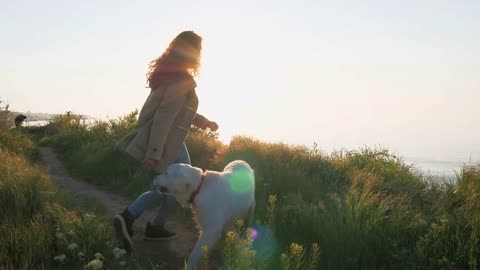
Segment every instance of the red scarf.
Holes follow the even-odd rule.
[[[187,79],[192,78],[192,77],[189,73],[185,71],[185,69],[178,66],[167,65],[165,66],[158,66],[152,73],[149,79],[149,87],[153,90],[161,85],[170,84]]]

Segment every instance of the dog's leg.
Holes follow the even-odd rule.
[[[247,226],[250,227],[254,224],[254,222],[255,214],[254,216],[255,210],[255,205],[256,207],[255,201],[253,201],[248,210],[248,215]]]
[[[188,259],[188,269],[193,269],[199,266],[199,264],[202,258],[201,248],[205,245],[208,249],[208,251],[211,251],[213,247],[217,242],[220,238],[222,233],[222,227],[218,228],[207,228],[207,230],[202,233],[199,239],[195,245]]]

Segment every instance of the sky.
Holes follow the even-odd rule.
[[[0,1],[0,100],[8,102],[13,110],[54,113],[71,111],[104,119],[118,117],[141,107],[148,93],[145,74],[148,62],[159,56],[177,34],[184,30],[192,30],[203,36],[202,69],[196,88],[200,101],[199,112],[220,125],[220,138],[226,142],[234,135],[246,135],[265,141],[311,146],[315,143],[325,152],[342,149],[354,150],[364,146],[383,146],[413,162],[431,167],[457,168],[463,162],[480,160],[480,19],[480,1],[249,1],[21,1]]]

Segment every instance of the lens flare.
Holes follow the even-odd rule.
[[[236,170],[232,172],[230,178],[231,176],[229,183],[230,183],[230,187],[234,192],[241,193],[250,192],[252,191],[254,187],[254,183],[253,174],[249,171],[245,169],[246,170]]]
[[[258,236],[259,235],[258,230],[254,229],[253,229],[251,233],[252,238],[255,240]]]
[[[259,224],[253,226],[252,231],[252,236],[254,240],[252,246],[256,252],[256,256],[255,258],[257,262],[263,262],[273,256],[278,249],[278,245],[274,235],[272,231],[265,225],[257,225]]]

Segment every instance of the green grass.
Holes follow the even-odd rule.
[[[257,221],[254,227],[260,234],[249,246],[256,251],[254,266],[258,269],[303,269],[307,268],[326,269],[477,269],[480,258],[480,166],[464,167],[454,182],[448,183],[423,175],[386,149],[376,148],[365,148],[353,151],[344,150],[327,155],[317,149],[263,142],[247,137],[234,137],[227,146],[217,140],[217,134],[193,130],[186,141],[191,153],[193,165],[208,169],[222,170],[227,163],[236,159],[244,159],[254,167],[256,179]],[[66,115],[56,119],[41,131],[35,132],[48,135],[39,141],[54,147],[73,174],[81,177],[103,188],[111,189],[134,197],[147,189],[148,185],[139,164],[128,159],[115,149],[115,142],[134,127],[136,112],[119,119],[86,125],[76,116]],[[248,248],[234,253],[225,265],[224,269],[234,269],[236,263],[235,256],[250,260]]]

